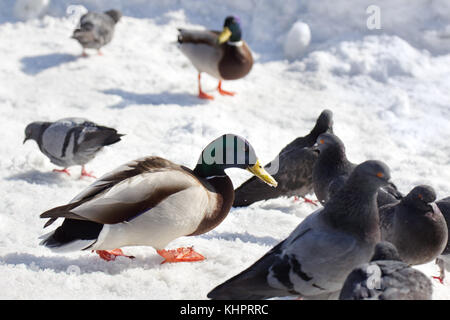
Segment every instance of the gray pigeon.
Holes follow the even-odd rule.
[[[340,290],[348,274],[356,267],[369,261],[373,254],[374,248],[380,237],[378,210],[376,196],[379,187],[387,184],[390,177],[390,170],[383,162],[371,160],[357,166],[339,192],[326,203],[324,207],[307,216],[291,234],[246,270],[228,280],[211,291],[207,297],[214,299],[264,299],[268,298],[294,295],[310,299],[322,299],[337,298]]]
[[[67,167],[78,165],[82,166],[81,176],[92,176],[85,171],[84,165],[95,157],[96,153],[101,150],[103,146],[111,145],[121,140],[122,134],[118,134],[115,129],[98,125],[88,120],[81,118],[66,118],[53,122],[33,122],[26,126],[24,144],[27,140],[31,139],[36,141],[40,149],[50,160],[53,164],[63,167],[63,170],[53,170],[69,174]]]
[[[318,154],[309,148],[315,144],[317,138],[321,133],[328,132],[332,132],[333,115],[330,110],[325,109],[319,116],[314,127],[309,134],[303,137],[298,137],[282,149],[277,158],[265,166],[265,169],[275,178],[278,183],[277,188],[267,187],[265,183],[260,183],[259,179],[250,178],[235,190],[235,197],[233,206],[238,207],[247,206],[257,201],[275,198],[282,196],[299,196],[303,197],[313,192],[312,183],[312,169],[317,158]]]
[[[97,49],[99,54],[101,54],[100,48],[107,44],[113,39],[115,24],[119,21],[122,16],[121,12],[117,10],[110,10],[103,13],[89,12],[84,15],[80,18],[80,26],[73,33],[72,38],[77,39],[83,48],[82,56],[87,56],[85,50],[86,48],[93,49]]]
[[[386,205],[380,208],[380,224],[382,240],[390,242],[395,245],[399,253],[401,260],[408,264],[413,265],[423,264],[432,261],[442,253],[447,244],[448,238],[448,229],[444,217],[435,203],[436,197],[435,191],[429,186],[420,185],[414,188],[400,201],[396,203]]]
[[[444,283],[445,275],[445,269],[450,269],[450,237],[444,250],[438,257],[436,260],[436,264],[440,267],[440,275],[437,277],[433,277],[439,279],[441,283]],[[446,221],[448,232],[450,235],[450,197],[448,197],[435,202],[442,213]]]
[[[317,143],[315,147],[319,152],[319,156],[313,168],[312,178],[314,191],[318,199],[322,204],[326,203],[333,193],[336,193],[344,184],[350,174],[357,165],[352,163],[347,159],[343,142],[335,135],[331,133],[322,133],[317,139]],[[386,204],[395,202],[403,196],[392,182],[381,188],[378,194],[377,201],[379,207]]]
[[[418,270],[412,268],[407,264],[402,262],[394,245],[388,242],[379,242],[375,248],[375,253],[370,263],[364,264],[352,271],[347,278],[342,288],[339,299],[342,300],[431,300],[432,296],[432,283],[428,277]]]

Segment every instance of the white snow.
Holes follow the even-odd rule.
[[[315,207],[284,198],[258,203],[244,209],[233,209],[221,225],[205,235],[176,239],[168,247],[193,246],[208,259],[202,262],[159,265],[162,260],[151,247],[127,247],[123,252],[136,256],[134,260],[119,258],[114,262],[106,262],[89,252],[58,254],[38,245],[44,222],[38,214],[55,206],[65,204],[91,183],[92,179],[79,179],[79,167],[71,167],[72,177],[52,172],[53,166],[32,141],[22,145],[25,125],[33,121],[55,120],[66,117],[84,117],[101,124],[113,127],[126,134],[121,142],[106,148],[86,167],[99,176],[126,162],[147,155],[157,155],[193,168],[203,147],[219,135],[232,132],[247,137],[263,162],[269,162],[290,140],[308,133],[321,109],[328,108],[335,113],[335,132],[345,143],[349,159],[355,163],[374,158],[384,161],[391,167],[393,180],[404,193],[421,183],[432,185],[440,198],[450,195],[450,53],[450,6],[448,0],[384,1],[296,1],[218,1],[70,0],[52,1],[39,18],[20,22],[14,14],[14,0],[2,0],[0,7],[0,121],[2,130],[0,149],[0,188],[3,197],[0,206],[0,298],[9,299],[204,299],[210,289],[247,267],[291,232]],[[196,71],[176,47],[177,27],[221,28],[225,15],[236,14],[242,20],[243,34],[253,51],[256,61],[251,73],[243,80],[224,82],[224,89],[238,92],[235,97],[223,97],[213,90],[218,83],[206,75],[202,77],[203,87],[214,94],[216,100],[207,102],[196,99]],[[117,26],[115,38],[103,51],[104,55],[80,59],[81,47],[69,37],[76,25],[67,10],[68,5],[80,5],[92,10],[122,9],[125,15]],[[297,21],[308,24],[312,38],[302,55],[290,62],[285,59],[283,47],[289,31]],[[366,24],[368,5],[379,5],[381,14],[381,30],[368,30]],[[443,286],[433,279],[434,299],[450,299],[450,283],[448,279]],[[247,172],[233,168],[228,172],[236,187],[251,175]],[[432,263],[416,267],[429,275],[437,275],[439,269]]]

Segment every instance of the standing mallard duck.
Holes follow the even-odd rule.
[[[204,99],[214,99],[214,97],[203,92],[201,88],[201,73],[205,72],[219,80],[218,89],[219,93],[223,95],[234,95],[235,93],[223,90],[221,86],[222,80],[234,80],[242,78],[249,73],[253,65],[253,60],[251,52],[246,42],[241,39],[242,33],[239,20],[237,17],[230,16],[225,19],[223,32],[206,30],[193,30],[179,29],[178,42],[183,53],[192,63],[198,71],[198,84],[199,92],[198,97]]]
[[[261,166],[252,147],[244,138],[228,133],[216,139],[204,149],[194,170],[181,166],[159,157],[147,157],[130,162],[103,176],[76,197],[68,204],[51,209],[41,214],[41,218],[50,218],[45,227],[51,224],[58,218],[65,218],[63,224],[45,237],[41,244],[56,251],[95,250],[104,260],[114,260],[116,256],[125,256],[119,248],[125,246],[144,245],[154,247],[166,262],[193,261],[204,260],[203,256],[197,253],[191,248],[181,248],[173,250],[164,250],[165,246],[173,240],[182,236],[189,236],[202,234],[211,230],[221,223],[228,214],[234,199],[234,191],[232,183],[224,170],[228,168],[236,168],[247,169],[267,183],[276,186],[276,182]]]

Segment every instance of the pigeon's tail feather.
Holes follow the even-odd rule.
[[[116,130],[111,128],[106,127],[102,127],[98,126],[96,130],[91,132],[87,132],[85,135],[82,143],[80,143],[79,149],[80,151],[111,145],[120,141],[123,134],[118,134]]]
[[[233,205],[235,207],[243,207],[248,206],[255,202],[275,198],[281,195],[280,188],[274,188],[261,181],[258,177],[252,177],[235,190],[235,197]]]
[[[224,300],[258,300],[287,295],[285,290],[274,288],[269,285],[268,280],[269,269],[273,266],[277,259],[277,256],[283,243],[281,242],[260,259],[247,269],[218,286],[208,293],[207,297],[211,299]]]

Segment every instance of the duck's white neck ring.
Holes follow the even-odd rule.
[[[227,43],[228,45],[235,46],[242,46],[243,42],[242,40],[238,41],[234,41],[236,42],[228,41]]]

